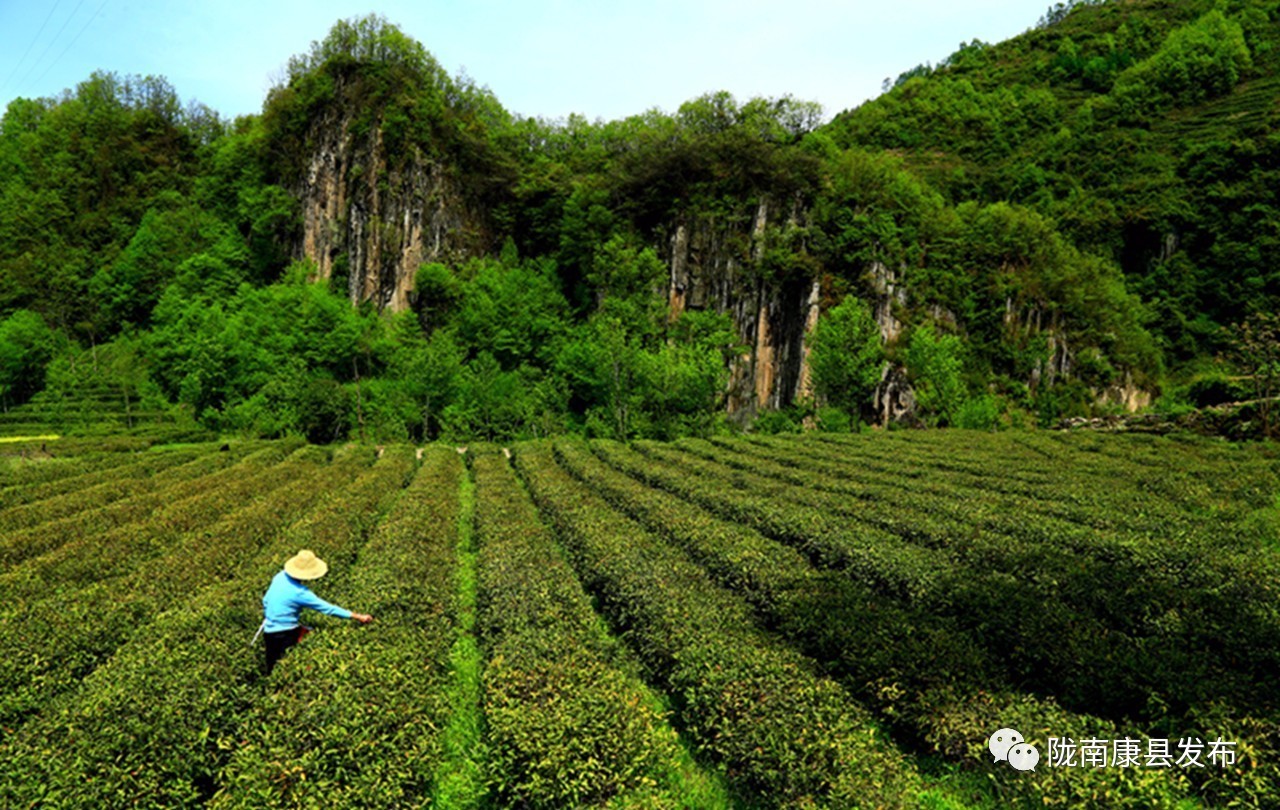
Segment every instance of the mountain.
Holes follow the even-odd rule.
[[[934,69],[925,65],[903,75],[891,92],[833,120],[828,131],[840,146],[890,150],[953,202],[1007,200],[1051,219],[1071,243],[1123,268],[1125,284],[1149,310],[1147,322],[1167,360],[1175,365],[1224,348],[1220,329],[1241,320],[1249,311],[1273,309],[1280,288],[1276,234],[1276,124],[1280,119],[1280,59],[1275,40],[1277,3],[1132,1],[1059,5],[1032,31],[1004,43],[966,45]]]
[[[809,419],[829,428],[859,420],[976,426],[1053,421],[1064,415],[1179,405],[1241,393],[1216,361],[1234,348],[1231,326],[1278,303],[1276,33],[1280,2],[1119,0],[1055,5],[1034,29],[1001,44],[969,43],[942,62],[909,70],[883,95],[824,124],[817,105],[790,98],[738,100],[722,92],[614,122],[513,117],[485,88],[445,73],[422,45],[379,16],[344,21],[291,64],[259,114],[228,123],[200,104],[181,105],[165,81],[98,74],[60,98],[14,101],[0,126],[0,360],[0,394],[11,404],[33,394],[50,359],[107,341],[134,340],[144,376],[208,426],[269,434],[500,437],[574,431],[621,437],[705,434],[724,422],[783,430]]]

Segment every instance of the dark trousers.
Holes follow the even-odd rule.
[[[263,633],[265,643],[266,657],[266,673],[270,674],[275,665],[288,649],[299,642],[304,635],[308,632],[309,628],[301,626],[287,630]]]

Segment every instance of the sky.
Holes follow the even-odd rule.
[[[507,110],[521,115],[560,118],[574,112],[590,119],[616,120],[654,108],[673,113],[685,100],[724,89],[738,98],[791,96],[821,103],[828,118],[879,94],[882,82],[924,62],[938,62],[972,39],[995,43],[1030,29],[1050,6],[1049,0],[681,0],[470,0],[384,0],[377,6],[346,0],[220,0],[216,2],[141,0],[0,0],[0,111],[15,97],[50,97],[85,80],[95,70],[166,77],[182,99],[202,101],[227,118],[260,112],[267,90],[278,81],[290,56],[305,51],[338,20],[378,13],[424,45],[450,74],[462,72],[492,91]]]

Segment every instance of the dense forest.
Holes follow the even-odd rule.
[[[98,73],[56,98],[14,100],[0,121],[0,399],[8,410],[34,398],[65,396],[96,374],[142,402],[179,411],[207,428],[269,436],[494,439],[576,432],[618,439],[704,435],[724,430],[848,429],[875,422],[991,428],[1053,423],[1063,416],[1152,408],[1172,411],[1249,398],[1276,373],[1274,313],[1280,300],[1280,61],[1277,0],[1117,0],[1058,4],[1026,34],[996,45],[973,40],[937,64],[908,69],[879,97],[826,122],[818,105],[790,97],[741,100],[720,92],[612,122],[513,116],[484,86],[447,74],[421,44],[380,16],[338,22],[308,53],[294,57],[259,114],[229,121],[157,78]]]

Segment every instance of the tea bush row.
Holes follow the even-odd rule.
[[[731,782],[771,806],[912,807],[921,783],[910,763],[842,687],[815,672],[813,663],[755,628],[750,609],[740,598],[713,585],[698,565],[617,511],[557,466],[547,445],[526,444],[517,451],[516,466],[536,501],[569,549],[580,575],[616,628],[625,635],[657,681],[675,698],[678,723],[702,754],[720,763]]]
[[[116,468],[107,480],[60,495],[0,510],[0,531],[11,532],[38,525],[43,522],[73,515],[80,511],[106,505],[152,485],[155,476],[167,470],[195,461],[201,455],[190,451],[174,451],[170,452],[146,454],[133,463]]]
[[[909,487],[877,486],[849,489],[830,476],[799,468],[783,472],[754,457],[735,464],[784,479],[812,493],[815,489],[836,494],[869,493],[891,513],[949,517],[962,529],[954,534],[966,562],[979,570],[996,569],[1054,591],[1052,595],[1100,619],[1116,644],[1132,641],[1142,659],[1114,682],[1097,684],[1097,692],[1112,693],[1118,703],[1135,690],[1124,688],[1123,682],[1142,683],[1133,673],[1146,673],[1148,681],[1171,680],[1161,698],[1176,705],[1229,697],[1233,705],[1267,706],[1268,687],[1258,691],[1257,683],[1270,683],[1278,661],[1273,653],[1280,618],[1274,609],[1275,585],[1280,570],[1273,555],[1261,548],[1257,538],[1224,516],[1164,518],[1165,531],[1124,531],[1086,528],[1045,515],[1032,508],[1010,508],[992,498],[922,496],[916,483]],[[1242,650],[1228,663],[1213,653],[1225,638]],[[1086,477],[1071,466],[1060,471],[1063,481]],[[1147,493],[1148,512],[1159,512],[1160,499]],[[842,499],[827,502],[834,510],[843,506]]]
[[[216,475],[234,465],[241,465],[237,474],[277,463],[300,446],[295,442],[278,442],[270,444],[241,445],[229,452],[202,456],[188,466],[160,474],[159,485],[149,490],[104,506],[80,511],[73,516],[43,523],[26,530],[15,532],[0,539],[0,570],[6,570],[25,560],[39,556],[63,544],[88,535],[100,534],[130,523],[147,520],[157,511],[174,502],[216,486],[223,479]]]
[[[29,460],[11,459],[10,467],[0,478],[0,509],[67,492],[108,479],[112,468],[132,463],[135,459],[132,454],[109,452],[86,452],[81,454],[60,456],[51,459]]]
[[[119,481],[110,481],[1,512],[0,519],[6,519],[14,513],[24,513],[10,524],[27,523],[27,527],[11,529],[0,537],[0,573],[23,561],[41,555],[78,536],[106,531],[128,521],[147,519],[150,513],[167,503],[159,497],[148,497],[181,482],[199,480],[244,458],[242,453],[208,453],[140,478],[128,477]]]
[[[14,522],[14,516],[26,513],[38,514],[42,504],[55,510],[59,508],[59,499],[97,487],[147,477],[165,468],[216,452],[216,445],[166,451],[130,454],[113,454],[107,458],[113,462],[110,466],[63,476],[44,483],[28,485],[15,484],[0,490],[0,515],[11,528],[19,528],[20,524]],[[25,525],[35,525],[33,521]]]
[[[0,532],[4,532],[0,547],[0,569],[7,568],[17,557],[33,557],[32,545],[23,541],[23,535],[57,521],[62,526],[72,526],[86,513],[163,488],[175,481],[196,479],[230,463],[229,454],[174,452],[170,453],[151,453],[146,460],[115,470],[109,480],[49,498],[4,509],[0,513]]]
[[[610,469],[577,443],[556,442],[556,456],[569,472],[586,482],[614,504],[689,553],[720,582],[746,595],[767,623],[824,664],[915,746],[943,753],[965,769],[986,771],[1002,795],[1040,804],[1047,798],[1064,804],[1104,792],[1131,803],[1163,803],[1184,793],[1185,785],[1168,773],[1154,772],[1134,780],[1114,770],[1043,771],[1032,779],[1011,769],[991,767],[989,755],[974,748],[1016,713],[1025,728],[1091,733],[1111,739],[1123,736],[1112,723],[1062,710],[1057,704],[1014,691],[1000,677],[987,652],[953,621],[915,606],[888,599],[842,576],[816,570],[797,552],[737,523],[721,520],[702,509]],[[1044,749],[1044,736],[1030,739]]]
[[[263,693],[261,643],[249,643],[261,619],[261,595],[284,560],[305,546],[332,564],[332,580],[345,576],[364,539],[404,485],[414,466],[412,450],[393,451],[345,486],[333,486],[307,515],[273,536],[226,581],[214,583],[158,615],[73,690],[54,701],[0,747],[7,768],[7,788],[0,788],[0,805],[61,807],[192,806],[210,798],[232,753],[246,744],[244,718]]]
[[[61,593],[32,601],[5,619],[8,625],[0,641],[0,723],[10,724],[42,708],[51,698],[73,687],[163,611],[192,598],[203,588],[232,577],[239,566],[318,499],[323,490],[344,485],[355,476],[357,464],[329,464],[324,459],[301,460],[280,466],[286,473],[274,488],[257,493],[246,504],[245,495],[225,487],[212,496],[216,503],[202,503],[194,524],[175,528],[157,521],[140,526],[133,536],[116,541],[154,550],[124,575],[92,582],[68,595]]]
[[[645,687],[620,665],[617,642],[609,638],[577,578],[504,458],[496,454],[476,456],[473,466],[477,489],[478,586],[477,629],[487,660],[483,676],[483,700],[493,795],[502,805],[540,808],[600,806],[624,794],[659,793],[679,767],[676,737]]]
[[[286,654],[265,684],[267,690],[240,720],[233,751],[219,778],[220,789],[209,804],[213,807],[404,807],[430,804],[433,777],[441,757],[439,733],[448,719],[448,653],[455,634],[450,610],[454,597],[455,546],[459,513],[459,487],[466,469],[452,449],[427,451],[417,474],[367,540],[348,572],[333,570],[320,591],[327,600],[376,617],[368,627],[345,625],[342,632],[316,632]]]
[[[1275,601],[1275,561],[1257,557],[1210,556],[1186,552],[1177,557],[1150,544],[1125,554],[1086,555],[1048,543],[1008,537],[957,520],[908,509],[894,518],[908,537],[948,553],[952,562],[934,566],[922,577],[918,557],[907,556],[890,544],[878,543],[880,552],[852,557],[847,549],[878,545],[854,519],[837,516],[857,514],[848,500],[736,470],[725,470],[667,448],[643,445],[650,458],[632,460],[622,469],[734,519],[744,520],[770,536],[805,549],[819,549],[814,559],[884,589],[887,583],[911,581],[915,590],[887,589],[890,594],[906,595],[960,621],[1004,660],[1015,685],[1055,695],[1073,708],[1114,717],[1136,717],[1154,700],[1176,713],[1220,700],[1248,712],[1271,712],[1275,690],[1256,686],[1276,682],[1280,624]],[[627,451],[599,445],[607,461],[624,462]],[[1212,653],[1225,639],[1234,651],[1230,659]],[[947,519],[954,525],[950,531],[937,529]]]
[[[175,481],[159,491],[154,490],[49,527],[63,535],[63,543],[39,555],[22,560],[0,575],[0,588],[9,596],[0,608],[0,616],[11,615],[31,600],[70,596],[76,590],[107,578],[126,574],[140,563],[165,551],[165,540],[207,524],[241,504],[290,481],[300,470],[313,467],[321,454],[314,448],[298,448],[290,458],[280,459],[287,447],[263,449],[235,467],[228,467],[194,479]],[[51,532],[40,532],[46,539]]]
[[[1086,475],[1059,475],[1054,481],[1020,482],[1000,474],[1007,460],[994,454],[982,461],[983,472],[956,471],[945,461],[916,461],[896,454],[883,457],[852,456],[846,452],[823,452],[823,447],[831,446],[818,441],[786,444],[761,437],[746,441],[712,440],[716,445],[751,458],[758,457],[841,481],[899,487],[908,482],[912,494],[946,497],[961,502],[998,500],[1001,508],[1016,514],[1034,513],[1071,522],[1090,529],[1141,531],[1169,534],[1175,527],[1185,527],[1194,517],[1187,512],[1151,498],[1148,493],[1090,480]]]

